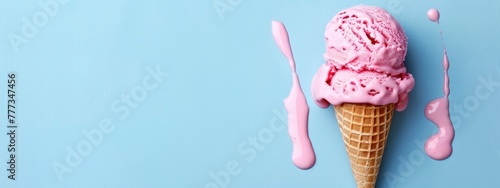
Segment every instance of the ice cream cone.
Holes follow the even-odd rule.
[[[394,104],[383,105],[357,104],[344,103],[344,104],[334,106],[338,122],[350,161],[351,166],[358,188],[373,188],[375,185],[388,135],[394,111]]]

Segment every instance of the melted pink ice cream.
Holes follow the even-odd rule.
[[[285,107],[288,114],[288,125],[289,135],[293,143],[292,160],[297,167],[301,169],[309,169],[315,164],[316,158],[311,142],[308,135],[308,116],[309,110],[306,99],[301,88],[298,76],[296,72],[295,63],[292,52],[287,31],[283,24],[277,21],[272,21],[272,30],[274,38],[278,46],[287,59],[292,71],[293,84],[289,96],[284,101]]]
[[[425,150],[428,156],[434,159],[438,160],[442,160],[447,158],[451,155],[452,151],[452,141],[454,137],[454,129],[451,120],[449,110],[449,102],[448,98],[450,90],[449,87],[449,75],[448,77],[449,61],[447,55],[446,48],[444,47],[444,55],[442,63],[444,72],[444,79],[443,90],[444,96],[440,98],[430,101],[426,106],[424,113],[427,119],[433,122],[438,128],[438,133],[432,136],[426,141],[425,146]],[[439,23],[439,13],[437,9],[430,9],[427,14],[428,17],[431,21]],[[443,39],[441,29],[440,31],[441,39]],[[444,41],[442,41],[443,45],[444,46]]]
[[[407,50],[407,41],[405,33],[397,21],[383,9],[377,7],[360,5],[340,11],[327,25],[325,33],[326,49],[324,56],[326,63],[322,65],[314,77],[312,83],[312,96],[319,107],[326,108],[331,104],[336,105],[344,103],[368,103],[376,105],[384,105],[396,102],[396,110],[401,111],[406,108],[408,100],[408,93],[414,88],[414,80],[412,75],[407,73],[404,64],[404,60]]]

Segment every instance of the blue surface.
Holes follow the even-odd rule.
[[[323,33],[327,22],[341,9],[360,4],[377,5],[389,11],[402,25],[409,39],[409,49],[406,61],[408,71],[414,75],[416,84],[406,111],[396,113],[376,187],[499,187],[500,154],[498,112],[500,85],[500,0],[491,0],[478,3],[448,1],[321,1],[292,3],[242,0],[174,1],[147,0],[133,3],[115,0],[99,1],[61,1],[45,10],[35,1],[2,1],[0,8],[0,93],[6,94],[8,72],[17,72],[17,162],[16,181],[9,180],[5,162],[0,163],[0,187],[82,187],[290,187],[356,187],[332,108],[321,109],[314,105],[310,95],[310,81],[323,61],[324,44]],[[317,155],[316,165],[308,171],[299,170],[291,163],[291,143],[287,135],[283,101],[291,86],[290,68],[272,38],[270,21],[274,19],[282,21],[288,30],[297,64],[297,68],[310,108],[310,136]],[[453,156],[443,161],[432,160],[423,153],[423,141],[437,131],[436,127],[425,119],[423,112],[426,102],[442,96],[442,46],[438,30],[442,29],[451,65],[449,72],[451,82],[450,109],[456,131]],[[1,96],[0,161],[8,161],[6,127],[6,96]],[[441,11],[441,25],[430,22],[425,15],[432,6]],[[9,38],[14,34],[26,38],[25,44],[12,45]],[[33,15],[38,21],[35,31],[21,32],[33,19]],[[86,131],[101,132],[90,139],[84,135]],[[228,8],[219,14],[213,3]],[[124,102],[132,94],[130,105]],[[73,151],[83,156],[75,158]],[[162,73],[154,73],[158,67]]]

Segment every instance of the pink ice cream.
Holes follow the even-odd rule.
[[[322,65],[314,77],[312,84],[312,95],[317,105],[323,108],[344,103],[367,103],[377,105],[396,104],[396,110],[401,111],[406,108],[408,101],[408,93],[414,88],[414,80],[412,75],[406,72],[404,61],[407,50],[407,38],[401,26],[389,13],[379,7],[359,5],[341,11],[327,24],[325,33],[326,49],[324,56],[326,63]]]

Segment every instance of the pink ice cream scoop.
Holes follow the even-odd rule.
[[[408,93],[414,88],[414,80],[412,75],[406,72],[404,61],[407,50],[407,38],[401,26],[389,13],[379,7],[359,5],[341,11],[327,24],[325,33],[326,49],[324,56],[326,63],[322,65],[314,77],[312,84],[312,96],[319,107],[326,108],[331,104],[336,105],[344,103],[366,103],[376,105],[383,105],[395,103],[396,110],[401,111],[405,109],[408,102]]]

